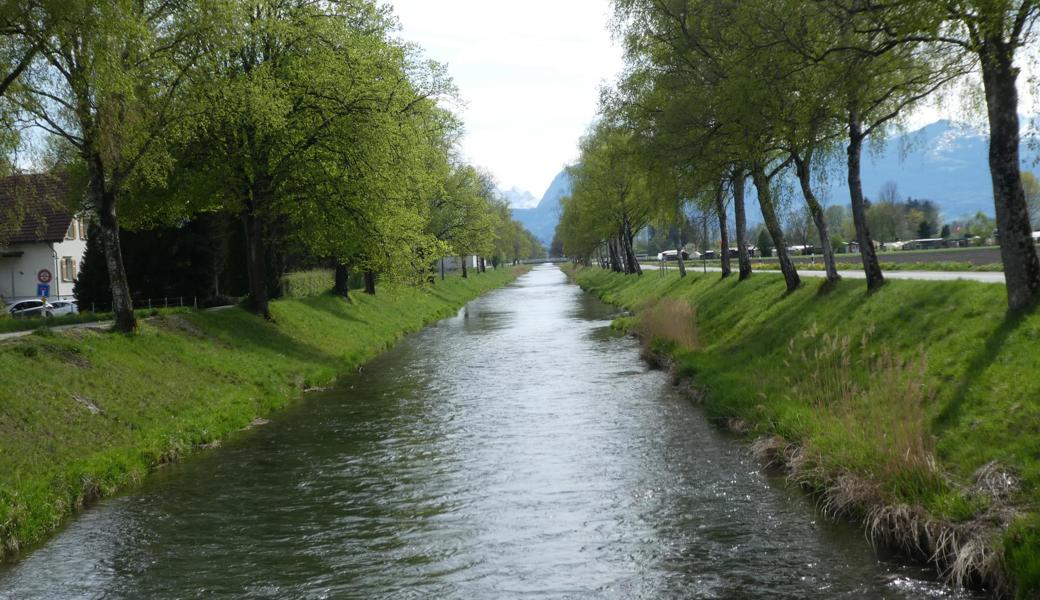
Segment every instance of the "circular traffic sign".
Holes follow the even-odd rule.
[[[52,279],[53,275],[48,269],[41,269],[38,273],[37,277],[39,282],[45,284],[49,283]]]

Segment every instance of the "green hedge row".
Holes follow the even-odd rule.
[[[330,269],[315,269],[315,270],[296,272],[284,275],[281,279],[281,285],[283,296],[290,298],[304,298],[319,295],[330,291],[334,286],[334,271]]]

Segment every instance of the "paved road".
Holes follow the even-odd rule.
[[[51,328],[54,331],[61,331],[80,328],[87,328],[106,329],[111,325],[112,321],[96,321],[58,326]],[[26,330],[7,333],[0,333],[0,341],[22,337],[33,334],[33,330]]]
[[[938,271],[886,271],[884,275],[887,279],[900,280],[943,281],[966,280],[992,284],[1005,284],[1005,278],[1002,272],[939,271]],[[840,270],[839,274],[844,278],[851,279],[865,279],[865,272],[856,270]],[[801,269],[798,274],[804,277],[825,277],[826,273],[821,270],[811,270]],[[691,265],[687,268],[692,272],[703,272],[704,268]],[[780,275],[780,270],[757,270],[756,273],[769,273]],[[642,265],[643,270],[658,270],[658,265]],[[712,272],[721,272],[720,268],[708,266],[707,271]],[[677,267],[669,265],[669,270],[677,270]]]
[[[52,331],[61,331],[81,328],[108,329],[112,324],[112,320],[107,320],[103,321],[99,321],[79,323],[52,327]],[[0,333],[0,342],[7,340],[26,336],[32,334],[34,330],[25,330],[6,333]],[[233,305],[221,306],[204,309],[206,311],[212,312],[226,310],[234,308],[234,304]],[[151,317],[143,319],[148,321]]]

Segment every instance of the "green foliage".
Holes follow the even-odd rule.
[[[317,270],[289,273],[281,277],[281,286],[283,295],[288,298],[303,298],[320,295],[332,291],[334,284],[334,271],[327,269],[315,269]]]
[[[452,315],[458,307],[481,293],[513,280],[517,271],[501,270],[465,280],[453,276],[431,292],[400,285],[377,297],[358,294],[350,304],[330,294],[271,303],[277,323],[263,322],[241,309],[207,312],[168,314],[143,322],[137,336],[114,336],[82,329],[0,343],[0,431],[4,431],[4,450],[0,455],[0,555],[37,542],[80,506],[136,482],[155,466],[242,429],[259,415],[267,414],[297,399],[306,388],[328,384],[337,376],[374,357],[408,332],[415,331],[434,320]]]

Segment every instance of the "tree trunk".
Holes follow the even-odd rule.
[[[343,264],[337,264],[335,268],[335,275],[334,294],[341,296],[349,301],[349,271],[347,265]]]
[[[627,272],[630,274],[642,275],[642,271],[635,254],[633,244],[634,238],[634,234],[631,229],[631,225],[627,215],[623,219],[622,235],[621,236],[625,260],[627,264]]]
[[[464,256],[460,256],[461,267],[462,271],[462,275],[463,279],[468,278],[468,268],[466,262],[468,257]]]
[[[1014,67],[1012,50],[998,40],[986,39],[979,50],[990,129],[989,160],[1000,249],[1005,274],[1008,305],[1011,310],[1019,310],[1035,304],[1040,296],[1040,263],[1032,237],[1032,228],[1021,180],[1019,151],[1020,139],[1020,125],[1017,111],[1018,107],[1017,84],[1018,69]]]
[[[864,138],[858,112],[853,108],[849,109],[849,127],[850,139],[847,151],[848,181],[853,219],[860,248],[860,253],[866,277],[868,289],[874,290],[883,285],[884,279],[877,256],[867,222],[865,201],[862,189],[861,172],[862,149]]]
[[[680,279],[687,277],[687,272],[683,255],[685,244],[684,230],[685,228],[685,217],[681,217],[678,230],[679,231],[678,238],[679,242],[677,250],[677,261],[680,277]]]
[[[618,242],[614,239],[610,239],[608,242],[608,247],[610,263],[610,267],[613,272],[618,273],[623,272],[618,250]]]
[[[800,278],[794,265],[788,255],[786,243],[781,226],[777,217],[771,194],[769,179],[766,175],[763,168],[757,167],[752,170],[752,177],[757,193],[766,227],[770,234],[776,248],[779,263],[789,292],[796,290],[800,285]]]
[[[246,255],[249,290],[249,307],[253,313],[270,321],[269,299],[266,281],[267,277],[266,250],[262,228],[251,208],[247,207],[241,218],[244,226],[247,249]]]
[[[114,317],[113,332],[134,333],[137,324],[122,255],[120,240],[120,230],[117,213],[117,197],[114,191],[105,188],[103,169],[99,157],[93,161],[94,168],[90,172],[90,185],[94,203],[98,214],[98,221],[107,272],[109,277]]]
[[[823,209],[817,199],[812,189],[811,182],[811,171],[810,166],[811,154],[807,154],[804,158],[798,153],[792,153],[797,175],[804,198],[808,206],[818,232],[824,259],[827,282],[834,283],[840,280],[836,266],[836,262]]]
[[[743,281],[750,277],[752,270],[747,241],[747,232],[745,206],[745,190],[746,176],[744,171],[741,169],[734,172],[732,182],[736,230],[735,234],[738,250],[739,280]]]
[[[364,273],[364,293],[371,295],[376,295],[376,278],[374,273],[367,269]]]
[[[484,256],[480,256],[479,259],[479,272],[482,273],[486,273],[486,261]]]
[[[440,276],[442,281],[444,280],[446,276],[445,269],[445,259],[443,256],[440,260]]]
[[[728,222],[725,203],[724,190],[722,183],[720,182],[716,190],[715,200],[717,216],[719,221],[720,231],[721,260],[722,278],[728,278],[731,274],[731,265],[729,247]]]

